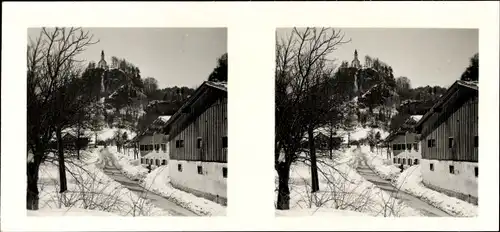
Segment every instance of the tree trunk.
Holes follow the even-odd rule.
[[[329,145],[329,157],[331,161],[333,158],[333,131],[334,130],[330,129]]]
[[[95,133],[95,140],[94,147],[97,148],[97,141],[98,143],[97,138],[97,133]]]
[[[316,158],[316,154],[314,138],[313,129],[314,128],[310,127],[308,129],[309,145],[310,151],[311,171],[311,179],[312,183],[311,190],[312,193],[319,191],[319,184],[317,167]]]
[[[77,159],[80,160],[80,142],[81,144],[80,139],[80,131],[81,129],[79,124],[78,126],[77,133],[77,137],[75,145],[77,153]]]
[[[285,162],[278,162],[277,166],[277,170],[279,179],[278,190],[277,209],[282,210],[287,210],[291,207],[289,206],[290,202],[290,194],[289,185],[290,165]]]
[[[38,179],[38,175],[40,163],[39,159],[34,158],[32,162],[28,162],[27,165],[27,198],[27,209],[30,210],[38,210],[39,208],[39,193],[37,185]],[[35,153],[37,155],[41,155],[36,153]]]
[[[62,133],[60,128],[59,127],[56,131],[56,136],[58,144],[58,164],[59,168],[60,184],[60,193],[66,192],[67,188],[67,184],[65,168],[64,153],[63,146]]]

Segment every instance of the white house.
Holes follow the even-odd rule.
[[[419,134],[413,131],[413,127],[422,117],[422,115],[411,115],[405,122],[397,131],[392,133],[385,139],[385,143],[388,147],[389,155],[393,164],[410,166],[419,164],[422,157],[421,154],[421,144],[419,140]]]

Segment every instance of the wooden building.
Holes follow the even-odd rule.
[[[170,151],[170,159],[168,165],[171,184],[175,187],[222,204],[227,204],[226,186],[227,170],[227,148],[228,144],[227,129],[227,87],[226,83],[221,83],[205,81],[191,96],[184,104],[169,120],[164,128],[164,133],[169,134],[168,138]]]
[[[422,158],[421,167],[423,182],[426,186],[440,191],[452,196],[477,204],[478,196],[477,187],[478,179],[478,87],[477,82],[456,81],[447,91],[423,117],[416,126],[417,131],[421,134],[422,144]]]

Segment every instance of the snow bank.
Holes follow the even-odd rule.
[[[133,180],[140,180],[145,178],[148,172],[148,169],[144,167],[140,164],[140,160],[130,160],[129,157],[120,153],[115,149],[111,148],[109,150],[115,158],[117,164],[121,167],[119,167],[123,174],[124,174],[129,178]]]
[[[426,187],[422,184],[422,178],[420,169],[420,165],[416,165],[410,167],[401,173],[397,179],[395,184],[398,186],[401,186],[401,189],[418,197],[432,205],[452,215],[470,217],[478,216],[478,206],[469,203],[453,197],[448,196],[444,194],[433,190]]]
[[[40,210],[47,210],[69,208],[78,208],[88,210],[104,211],[124,216],[162,216],[170,214],[154,206],[151,202],[140,197],[106,175],[98,166],[104,166],[104,160],[95,157],[100,157],[98,148],[91,151],[82,151],[82,161],[67,159],[66,162],[67,190],[64,194],[59,193],[59,173],[56,159],[50,159],[53,155],[49,156],[48,161],[40,166],[39,179],[40,198],[39,205]]]
[[[386,163],[384,158],[371,152],[365,148],[362,147],[362,151],[366,159],[368,166],[373,170],[382,178],[393,181],[392,184],[403,191],[413,195],[442,210],[452,215],[461,216],[477,216],[477,206],[453,197],[448,196],[444,194],[425,187],[422,183],[422,179],[420,169],[420,165],[409,166],[405,166],[406,170],[401,173],[398,167]]]
[[[141,186],[163,196],[185,208],[199,215],[214,216],[219,216],[226,215],[226,207],[206,199],[198,197],[194,195],[177,189],[171,186],[168,171],[168,166],[160,166],[159,168],[155,169],[150,173],[146,177],[142,182],[141,180]]]
[[[73,208],[62,207],[64,208],[55,208],[53,209],[49,208],[45,208],[38,210],[28,210],[27,212],[27,216],[119,216],[116,214],[102,211],[77,208],[71,207]]]
[[[290,190],[290,211],[306,209],[323,208],[326,210],[341,210],[354,211],[373,216],[421,216],[421,213],[409,207],[404,203],[399,200],[394,198],[358,174],[351,166],[355,160],[353,152],[348,150],[342,153],[337,152],[334,160],[326,159],[318,159],[319,179],[320,191],[311,195],[311,176],[309,162],[298,162],[292,165],[289,184]],[[276,186],[278,186],[278,178],[276,172]],[[275,196],[277,200],[278,189],[276,189]]]
[[[131,161],[125,156],[117,152],[111,152],[117,159],[122,171],[128,176],[140,180],[140,185],[145,188],[166,198],[191,211],[199,215],[213,216],[226,215],[226,207],[206,199],[198,197],[194,195],[175,188],[170,185],[170,182],[168,170],[168,166],[161,166],[157,168],[153,165],[153,170],[148,175],[148,170],[140,165],[137,160]]]
[[[329,208],[305,208],[307,209],[287,210],[276,210],[275,213],[276,216],[313,216],[311,215],[318,216],[326,216],[330,217],[339,216],[369,216],[369,215],[358,212],[345,210],[337,210]]]
[[[377,173],[377,175],[384,179],[388,180],[392,180],[396,178],[400,175],[401,171],[399,168],[389,163],[389,161],[384,157],[371,152],[368,147],[368,152],[365,147],[365,149],[362,149],[363,154],[367,164],[371,169]]]

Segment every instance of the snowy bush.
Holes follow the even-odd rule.
[[[374,216],[419,216],[420,213],[407,206],[407,205],[383,191],[362,177],[353,169],[351,165],[356,165],[357,160],[352,157],[356,157],[351,151],[347,151],[343,154],[336,154],[337,159],[333,160],[327,159],[318,159],[318,166],[320,191],[311,194],[311,176],[309,162],[308,160],[303,160],[296,163],[292,166],[289,184],[290,190],[290,210],[296,210],[316,208],[325,208],[335,210],[342,210],[359,212]],[[278,180],[276,175],[276,185]]]

